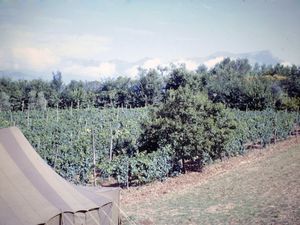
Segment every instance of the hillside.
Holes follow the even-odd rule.
[[[300,196],[299,192],[300,186],[299,159],[300,161],[300,147],[299,140],[292,138],[265,149],[256,149],[243,156],[232,158],[226,161],[216,163],[207,167],[201,174],[197,173],[191,173],[170,179],[163,183],[156,183],[140,188],[134,188],[122,191],[122,207],[130,220],[130,224],[134,222],[137,224],[179,224],[299,224],[300,220],[300,213],[299,208]]]

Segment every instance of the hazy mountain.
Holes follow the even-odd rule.
[[[202,64],[208,61],[218,58],[224,58],[228,57],[232,59],[239,59],[246,58],[248,59],[250,64],[254,65],[254,63],[270,65],[268,64],[274,65],[278,63],[282,63],[284,61],[273,55],[270,51],[266,50],[262,50],[264,51],[259,51],[244,53],[234,53],[222,51],[214,53],[206,57],[201,57],[189,58],[201,64]]]
[[[283,60],[281,60],[277,57],[273,55],[270,51],[266,50],[262,51],[253,52],[236,54],[232,53],[224,52],[219,53],[215,53],[215,57],[217,54],[228,57],[235,59],[240,58],[247,58],[251,64],[255,64],[256,63],[269,65],[270,64],[272,65],[283,62]]]
[[[32,74],[15,71],[10,71],[2,70],[4,71],[0,71],[0,77],[9,77],[13,79],[34,79],[36,78],[36,74]]]
[[[114,77],[122,75],[134,77],[138,74],[138,68],[143,68],[148,69],[153,68],[157,68],[157,66],[169,66],[171,63],[176,65],[185,64],[187,69],[194,70],[200,65],[203,64],[210,68],[224,59],[224,58],[229,57],[232,59],[247,58],[252,66],[256,63],[263,64],[272,64],[281,63],[284,61],[273,55],[270,51],[265,50],[261,51],[242,53],[217,52],[206,57],[196,57],[184,59],[175,59],[171,61],[164,61],[158,58],[151,58],[147,57],[133,62],[129,62],[116,59],[103,62],[99,62],[94,60],[85,60],[71,59],[67,61],[61,62],[61,69],[58,69],[62,72],[64,81],[68,82],[73,79],[78,80],[92,80],[111,77]],[[0,71],[0,77],[9,77],[13,79],[40,79],[38,78],[49,80],[52,76],[51,72],[40,73],[28,71],[4,71]],[[93,71],[100,71],[90,77],[88,72],[84,74],[82,71]],[[77,68],[72,70],[71,70],[67,68]],[[106,67],[110,68],[105,70]],[[52,70],[56,71],[57,69]]]

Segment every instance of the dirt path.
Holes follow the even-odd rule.
[[[240,166],[240,165],[247,164],[262,160],[267,158],[275,152],[287,151],[290,148],[294,146],[300,145],[300,137],[291,137],[288,139],[274,144],[262,149],[252,149],[244,155],[231,158],[221,162],[220,161],[206,167],[205,167],[201,173],[197,172],[189,172],[186,174],[178,176],[179,177],[169,178],[163,182],[154,182],[150,184],[139,187],[133,187],[121,191],[121,206],[126,208],[132,205],[136,205],[142,202],[150,202],[172,193],[183,193],[187,192],[192,188],[206,183],[213,177],[217,175],[226,173],[231,170]]]

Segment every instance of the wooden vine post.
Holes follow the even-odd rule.
[[[59,112],[58,107],[59,109],[59,103],[57,103],[56,108],[56,120],[57,124],[59,120]]]
[[[109,155],[109,159],[110,163],[112,161],[113,151],[113,138],[114,140],[113,131],[113,125],[111,121],[110,123],[110,144]]]
[[[300,126],[299,121],[300,123],[299,118],[300,120],[299,115],[299,108],[298,106],[296,117],[296,128],[295,132],[296,134],[296,141],[298,144],[298,138],[299,126],[299,124]]]
[[[274,132],[274,144],[276,144],[277,134],[277,130],[276,126],[277,122],[277,115],[275,112],[274,126],[275,127]]]
[[[27,114],[27,127],[31,126],[30,125],[29,115],[30,107],[28,107]]]
[[[92,141],[93,157],[93,179],[94,177],[93,181],[93,185],[96,186],[96,157],[95,142],[95,138],[94,129],[92,129]]]

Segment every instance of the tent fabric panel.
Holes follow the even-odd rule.
[[[53,170],[50,166],[48,166],[36,152],[18,128],[12,127],[12,134],[19,143],[19,145],[23,146],[24,151],[28,158],[31,159],[33,164],[38,171],[50,181],[49,185],[55,190],[56,194],[66,202],[69,204],[65,207],[60,207],[61,211],[72,211],[74,212],[82,210],[86,210],[98,207],[98,205],[78,192],[73,186],[56,173]],[[108,201],[105,200],[100,203],[104,204]]]
[[[62,216],[63,225],[74,225],[75,221],[74,220],[74,213],[63,213]]]
[[[74,217],[74,221],[75,221],[74,225],[86,225],[85,220],[86,215],[85,214],[84,212],[78,212],[76,213],[75,213]]]
[[[20,145],[24,146],[24,151],[26,155],[30,158],[35,166],[43,175],[48,177],[48,180],[52,180],[49,183],[55,191],[61,195],[59,196],[65,200],[65,201],[69,203],[69,207],[61,208],[63,212],[64,211],[73,211],[75,212],[83,209],[88,209],[98,207],[94,203],[78,193],[69,183],[56,173],[55,173],[51,167],[47,165],[45,161],[39,156],[28,141],[20,131],[16,128],[12,134],[16,139]]]
[[[58,215],[54,217],[48,221],[45,225],[62,225],[61,216],[62,215]]]
[[[99,213],[99,209],[96,209],[86,212],[86,225],[100,225],[100,224],[102,225]]]
[[[24,202],[24,197],[20,193],[15,191],[15,187],[11,184],[6,176],[5,177],[1,171],[0,172],[0,179],[2,180],[6,179],[7,184],[0,183],[0,193],[1,201],[0,205],[3,205],[10,209],[9,211],[5,210],[0,212],[1,220],[4,220],[1,218],[9,213],[10,213],[9,217],[15,217],[17,216],[23,223],[28,224],[34,224],[39,223],[42,221],[41,217],[37,213],[37,212],[33,210],[30,204],[25,201]]]
[[[73,187],[80,193],[91,201],[97,205],[104,205],[112,201],[111,200],[111,199],[106,198],[108,197],[98,195],[95,193],[95,189],[92,187],[82,186],[78,186],[74,185]],[[105,202],[103,201],[104,199],[106,200]]]
[[[0,194],[7,203],[7,207],[10,206],[13,211],[17,211],[13,214],[18,214],[24,220],[29,220],[35,223],[39,223],[59,212],[56,208],[47,201],[36,189],[29,180],[25,177],[23,173],[6,151],[0,142],[0,152],[1,156],[0,171]]]
[[[95,190],[81,191],[73,185],[69,183],[53,171],[51,167],[46,164],[33,148],[18,128],[14,127],[10,128],[0,129],[0,225],[32,225],[56,225],[69,224],[92,225],[97,224],[100,220],[100,224],[110,224],[112,213],[112,200],[101,195],[96,194]],[[94,216],[99,219],[93,221]]]
[[[100,217],[101,225],[111,225],[112,223],[112,203],[108,204],[105,204],[107,205],[103,206],[99,209],[99,213]]]
[[[0,224],[3,225],[2,221],[6,225],[17,225],[15,224],[22,225],[26,225],[28,224],[24,224],[19,217],[19,215],[15,213],[15,211],[9,207],[9,204],[5,202],[5,201],[0,195],[0,217],[1,219]],[[2,193],[1,191],[0,193]]]
[[[120,188],[114,188],[104,187],[98,188],[100,187],[84,186],[75,186],[76,189],[86,196],[92,200],[96,201],[95,194],[99,196],[104,197],[110,199],[113,203],[112,207],[111,222],[113,224],[119,224],[119,218],[120,210],[119,205],[120,199]]]
[[[0,140],[2,144],[7,151],[10,156],[15,162],[15,164],[19,167],[23,174],[32,184],[38,191],[43,196],[53,205],[60,209],[70,209],[70,207],[51,186],[49,180],[46,179],[49,177],[43,176],[40,172],[40,168],[34,166],[35,161],[28,157],[27,156],[24,151],[26,148],[26,143],[22,142],[15,138],[13,132],[9,131],[1,133]]]
[[[101,196],[105,196],[107,198],[111,199],[113,203],[112,208],[112,223],[115,224],[119,224],[120,206],[120,188],[107,188],[103,187],[101,188],[97,188],[95,191],[95,193]]]

